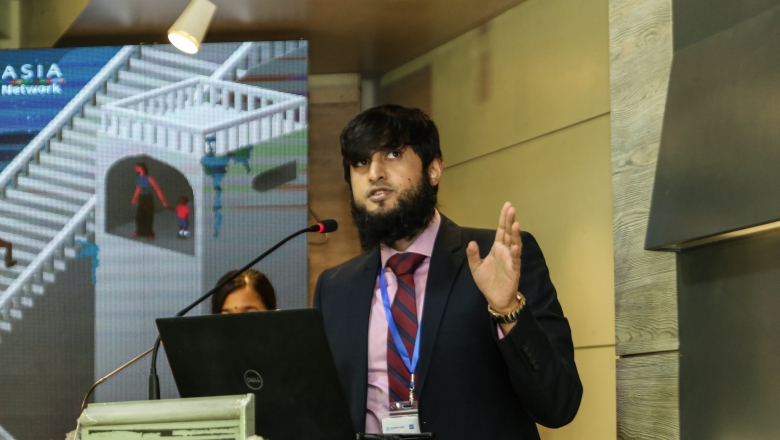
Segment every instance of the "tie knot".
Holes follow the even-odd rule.
[[[398,253],[389,258],[387,264],[397,277],[398,276],[408,274],[413,274],[419,265],[422,263],[426,256],[421,254],[413,253]]]

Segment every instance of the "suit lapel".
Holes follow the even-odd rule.
[[[464,254],[458,251],[462,246],[461,230],[457,225],[442,215],[440,227],[434,246],[429,269],[424,302],[421,334],[420,357],[418,368],[419,385],[418,393],[421,397],[422,393],[441,321],[454,281],[464,261]]]
[[[351,363],[355,369],[355,378],[357,378],[350,401],[352,403],[350,411],[354,421],[358,422],[360,426],[364,426],[367,400],[368,342],[369,321],[371,302],[380,265],[380,256],[379,249],[367,254],[364,264],[360,267],[349,285],[349,295],[350,321],[353,325],[350,345],[351,349]]]

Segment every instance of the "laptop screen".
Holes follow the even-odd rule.
[[[181,397],[198,397],[255,393],[256,433],[269,440],[293,439],[354,440],[355,435],[345,399],[325,334],[320,313],[313,309],[289,310],[174,318],[161,318],[156,321],[163,344],[179,393]]]

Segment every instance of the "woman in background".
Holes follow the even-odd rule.
[[[222,288],[212,296],[212,313],[216,314],[253,312],[276,309],[276,298],[274,289],[270,282],[264,274],[250,268]],[[224,274],[216,284],[220,284],[237,272],[234,270]]]

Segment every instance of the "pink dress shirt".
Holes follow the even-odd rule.
[[[370,310],[368,341],[368,375],[367,408],[365,426],[365,433],[381,433],[381,423],[379,417],[383,405],[387,406],[389,401],[388,390],[387,363],[387,344],[388,326],[379,285],[379,277],[377,277]],[[416,270],[414,276],[418,323],[422,319],[425,291],[430,264],[430,259],[441,220],[440,214],[436,211],[433,219],[429,225],[417,238],[405,252],[411,252],[427,256]],[[388,296],[391,304],[395,296],[397,288],[396,278],[391,269],[385,267],[387,260],[399,251],[382,245],[380,252],[382,266],[387,282]]]

